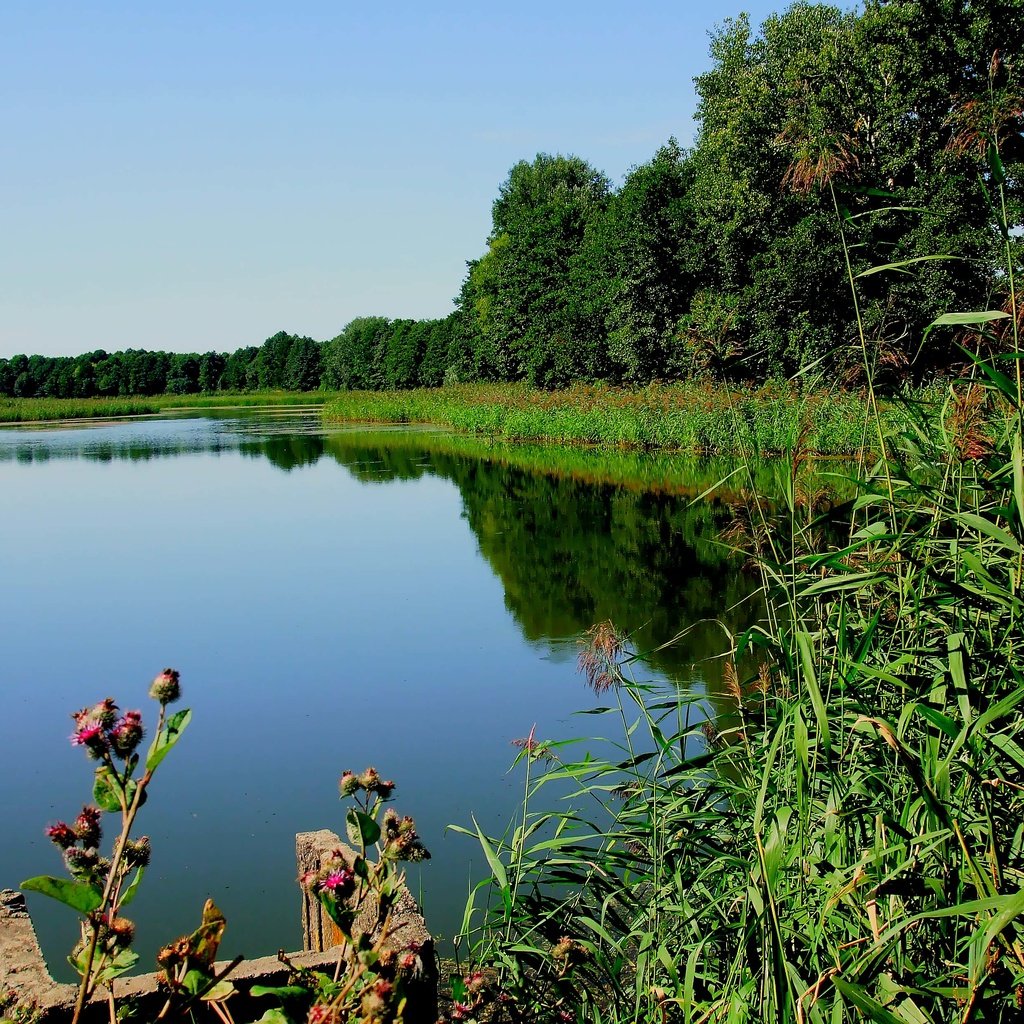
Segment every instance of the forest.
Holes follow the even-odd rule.
[[[470,260],[451,314],[441,319],[356,318],[326,342],[279,331],[262,344],[227,352],[92,351],[75,357],[16,356],[0,361],[0,396],[73,397],[208,393],[229,390],[399,389],[476,381],[524,381],[547,389],[596,380],[636,387],[654,381],[713,379],[756,383],[811,367],[854,387],[864,375],[858,326],[859,315],[880,386],[893,386],[954,370],[959,354],[955,333],[932,333],[921,347],[922,330],[941,312],[1000,307],[1008,295],[1004,256],[985,188],[989,137],[996,132],[1009,223],[1020,225],[1022,100],[1016,59],[1024,40],[1024,6],[1019,1],[868,0],[858,12],[800,1],[754,30],[744,14],[722,22],[710,37],[711,69],[695,79],[697,132],[691,149],[670,138],[647,162],[633,168],[618,187],[580,156],[541,154],[512,166],[492,205],[492,227],[479,256]],[[849,278],[857,279],[860,308],[855,308]]]

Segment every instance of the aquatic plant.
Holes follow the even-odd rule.
[[[387,392],[343,392],[328,400],[322,413],[327,421],[426,423],[510,441],[538,441],[667,450],[698,454],[754,456],[788,454],[799,448],[820,455],[854,455],[875,445],[866,429],[867,400],[860,392],[820,386],[815,390],[776,380],[758,387],[737,388],[703,382],[632,389],[583,384],[559,391],[547,391],[518,384],[453,385],[445,388]],[[881,410],[887,432],[902,429],[904,415],[900,406],[889,404]]]

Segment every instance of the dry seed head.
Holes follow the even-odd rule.
[[[585,675],[588,685],[599,695],[615,685],[622,679],[619,665],[624,649],[623,641],[611,620],[606,620],[591,627],[581,638],[579,642],[581,648],[578,658],[578,669]]]
[[[738,706],[742,705],[742,691],[738,679],[737,669],[733,660],[730,659],[725,662],[723,670],[723,684],[728,693],[732,696]]]

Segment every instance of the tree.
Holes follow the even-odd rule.
[[[226,362],[226,356],[214,351],[209,351],[201,356],[197,381],[199,390],[204,393],[213,393],[219,389],[221,376],[224,370]]]
[[[532,163],[521,161],[512,168],[492,207],[492,231],[486,255],[470,267],[469,288],[464,290],[465,313],[476,316],[482,350],[476,365],[503,378],[524,379],[547,386],[562,384],[587,373],[586,354],[576,346],[567,283],[570,260],[580,247],[588,222],[603,210],[610,188],[607,178],[577,156],[539,154]]]
[[[319,388],[321,379],[321,345],[308,337],[292,337],[290,347],[284,365],[282,386],[288,390],[305,391],[312,391]]]
[[[704,257],[691,206],[692,170],[688,156],[672,138],[650,162],[631,171],[621,189],[611,197],[603,213],[589,222],[582,248],[572,261],[571,278],[579,311],[573,319],[590,354],[587,359],[594,376],[608,376],[634,383],[646,383],[653,379],[680,376],[687,368],[678,340],[678,323],[689,307],[703,271]]]
[[[387,339],[390,333],[390,323],[386,317],[359,317],[347,324],[341,333],[324,345],[322,378],[324,386],[335,389],[373,389],[382,387],[384,382],[383,361]]]

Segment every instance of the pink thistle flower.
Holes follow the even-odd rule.
[[[329,873],[319,881],[319,892],[328,892],[337,899],[349,893],[353,886],[354,876],[353,872],[344,868],[329,871]]]
[[[84,746],[87,753],[92,759],[100,759],[109,748],[109,739],[102,725],[90,717],[86,717],[81,722],[71,738],[72,745]]]

